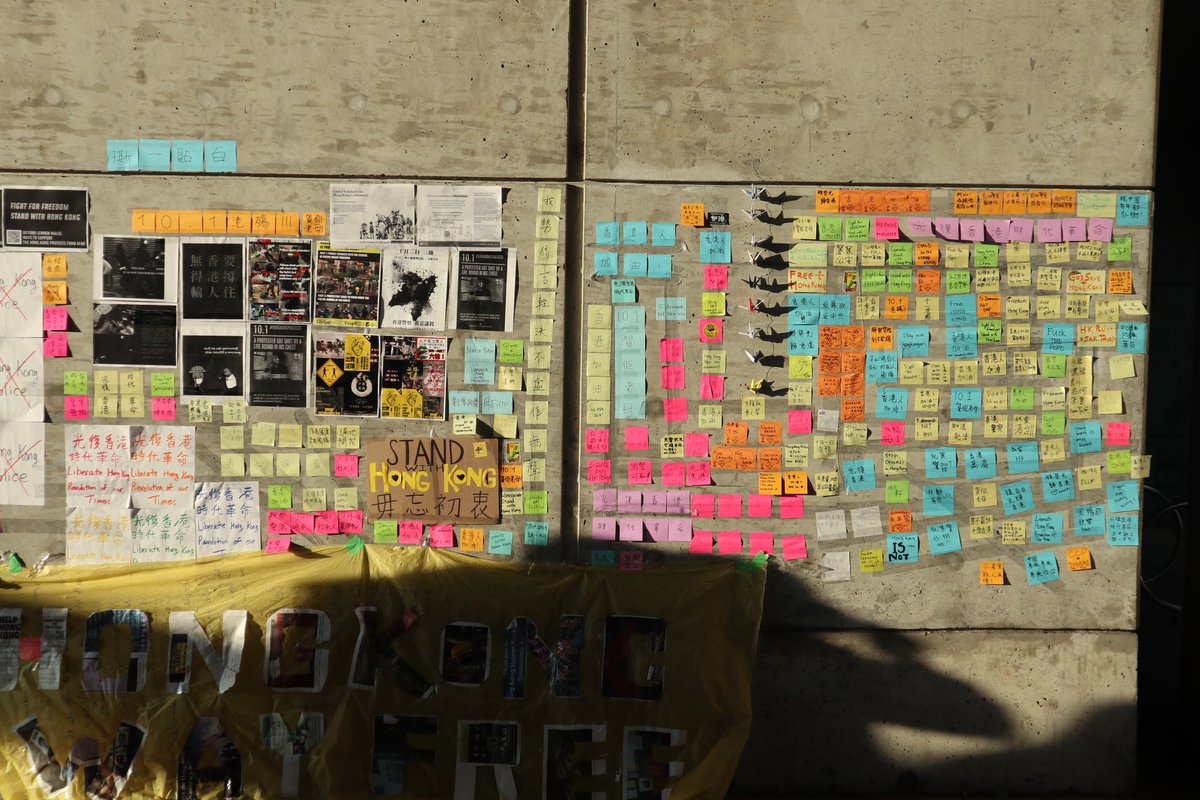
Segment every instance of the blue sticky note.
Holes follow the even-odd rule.
[[[1043,498],[1046,503],[1050,503],[1062,501],[1073,501],[1075,497],[1074,473],[1070,470],[1059,470],[1042,473],[1041,480],[1042,480]]]
[[[1130,353],[1137,354],[1146,353],[1147,343],[1147,332],[1146,323],[1134,322],[1119,322],[1117,330],[1117,350],[1121,353]]]
[[[655,278],[668,278],[672,277],[672,255],[668,254],[650,254],[648,257],[648,277]]]
[[[592,566],[616,566],[616,555],[614,551],[608,550],[596,550],[589,553],[589,564]]]
[[[851,325],[851,297],[844,295],[820,295],[820,323],[828,325]]]
[[[954,514],[954,485],[926,485],[923,489],[923,515],[928,516],[946,516]]]
[[[495,384],[497,347],[496,340],[467,338],[464,343],[464,371],[463,384],[468,385]]]
[[[139,152],[137,140],[107,140],[107,170],[117,172],[137,171],[139,167]]]
[[[927,325],[904,325],[897,328],[898,333],[899,357],[906,357],[929,356],[930,329]]]
[[[1031,485],[1028,479],[1008,484],[1002,484],[1000,488],[1001,498],[1005,515],[1010,516],[1033,510],[1034,504],[1034,499]]]
[[[1063,515],[1058,513],[1036,513],[1032,515],[1031,534],[1031,542],[1042,544],[1060,544],[1063,540]]]
[[[997,473],[997,461],[995,448],[978,448],[976,449],[967,449],[964,454],[966,476],[967,480],[978,480],[995,477]]]
[[[817,355],[819,348],[819,327],[815,325],[804,325],[793,328],[789,331],[788,344],[788,355]]]
[[[1104,535],[1106,531],[1106,513],[1103,505],[1096,504],[1092,505],[1080,506],[1073,507],[1073,526],[1076,536],[1087,536]]]
[[[876,404],[876,417],[880,419],[904,420],[907,415],[909,393],[908,389],[889,387],[879,387],[877,391]]]
[[[481,399],[481,414],[513,414],[513,396],[511,391],[483,391]]]
[[[674,223],[653,223],[652,228],[652,246],[659,247],[673,247],[676,242],[676,231]]]
[[[1027,554],[1025,558],[1025,567],[1029,585],[1035,585],[1055,581],[1060,579],[1057,561],[1053,551],[1044,551],[1046,552]]]
[[[892,383],[898,381],[898,356],[894,353],[874,351],[866,354],[866,373],[865,378],[866,382],[881,384]]]
[[[626,245],[635,245],[644,246],[647,242],[647,223],[644,221],[625,221],[622,227],[623,240]]]
[[[512,555],[513,551],[513,535],[511,531],[499,530],[489,530],[488,535],[487,553],[493,555]]]
[[[594,275],[599,276],[614,276],[618,275],[618,261],[616,252],[607,251],[598,251],[594,253]]]
[[[851,491],[865,491],[877,489],[874,461],[870,459],[844,461],[843,468],[846,490]]]
[[[947,296],[945,302],[945,325],[950,326],[970,326],[974,327],[977,323],[977,299],[975,294],[968,294],[964,295]]]
[[[925,475],[926,479],[949,478],[957,478],[957,452],[955,448],[939,447],[937,448],[925,448]]]
[[[237,148],[236,141],[230,140],[204,141],[204,171],[208,173],[233,173],[237,171]]]
[[[1136,511],[1140,509],[1139,494],[1139,482],[1135,480],[1129,480],[1108,483],[1106,488],[1108,500],[1108,512],[1113,513],[1118,513],[1130,511]]]
[[[947,327],[946,332],[946,345],[947,357],[951,359],[978,358],[978,327]]]
[[[960,533],[957,521],[952,520],[947,522],[939,523],[929,526],[927,530],[931,554],[936,555],[960,551],[962,549]]]
[[[479,414],[479,400],[480,396],[478,391],[456,390],[450,390],[448,399],[449,413]]]
[[[614,221],[596,222],[595,227],[596,238],[595,243],[599,245],[619,245],[619,224]]]
[[[982,415],[982,388],[955,388],[951,390],[950,407],[950,419],[979,419]]]
[[[139,171],[166,172],[170,171],[171,157],[171,144],[170,140],[152,139],[141,139],[138,143],[138,167]]]
[[[685,297],[660,297],[656,299],[656,319],[668,321],[687,321],[687,306]]]
[[[917,534],[907,533],[900,534],[888,534],[886,542],[886,549],[887,563],[916,563],[919,559],[919,542]]]
[[[1038,442],[1007,443],[1008,474],[1020,474],[1040,471]]]
[[[525,521],[524,542],[526,546],[543,546],[548,544],[549,532],[549,523],[544,521]]]
[[[171,141],[171,172],[202,172],[204,168],[204,144],[202,140],[181,139]]]
[[[1047,353],[1065,355],[1070,355],[1074,349],[1076,330],[1075,325],[1064,323],[1043,323],[1043,341],[1042,352]]]
[[[1149,196],[1145,194],[1117,194],[1117,210],[1116,225],[1145,226],[1149,224]]]
[[[625,253],[622,258],[624,275],[632,277],[646,277],[648,272],[648,259],[646,253]]]
[[[1099,422],[1084,422],[1080,423],[1071,423],[1068,427],[1068,436],[1072,454],[1079,454],[1100,452],[1102,447],[1101,427]]]
[[[1124,514],[1122,515],[1109,515],[1108,520],[1108,533],[1107,544],[1115,546],[1136,546],[1139,542],[1139,514]]]
[[[700,263],[725,264],[731,262],[731,250],[732,244],[731,233],[727,231],[701,231],[699,235]]]
[[[818,324],[821,320],[821,298],[817,295],[802,293],[788,293],[789,326]]]
[[[613,304],[624,303],[635,303],[637,300],[637,292],[635,280],[629,279],[614,279],[611,283],[611,301]]]

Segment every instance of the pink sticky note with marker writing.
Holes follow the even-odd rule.
[[[805,559],[808,555],[807,550],[806,537],[802,535],[782,537],[782,542],[783,556],[784,560]]]
[[[268,537],[265,549],[265,554],[276,554],[286,552],[289,550],[291,542],[290,538],[285,536]]]
[[[684,343],[682,338],[664,338],[660,340],[660,361],[664,363],[675,362],[682,362],[684,359]]]
[[[688,402],[686,397],[671,397],[663,399],[663,408],[664,420],[670,422],[685,422],[689,420],[688,407]]]
[[[336,512],[338,516],[339,533],[361,533],[363,528],[363,511],[356,509],[354,510],[345,510]]]
[[[715,496],[704,494],[692,494],[691,499],[691,516],[694,518],[714,518],[715,514]]]
[[[874,236],[875,240],[895,240],[899,238],[899,221],[898,217],[876,217],[874,220]]]
[[[453,525],[449,523],[430,525],[429,534],[429,546],[433,548],[448,548],[454,546],[454,542]]]
[[[86,420],[89,416],[89,398],[86,396],[64,396],[64,417],[69,420]]]
[[[904,423],[899,421],[885,421],[881,423],[881,444],[886,445],[904,445]]]
[[[713,531],[694,531],[689,546],[689,552],[693,554],[712,554],[713,542]]]
[[[291,518],[291,512],[279,510],[268,511],[267,520],[267,531],[269,535],[281,535],[292,533]]]
[[[729,269],[728,265],[705,265],[704,272],[704,289],[709,290],[724,291],[728,289],[728,277]]]
[[[1126,446],[1130,444],[1131,431],[1131,427],[1130,423],[1124,422],[1109,422],[1106,426],[1106,438],[1105,442],[1107,445]]]
[[[609,453],[610,431],[607,429],[594,428],[586,430],[585,437],[585,448],[587,453]]]
[[[624,514],[632,514],[641,513],[642,509],[642,495],[640,491],[634,490],[618,490],[618,512]]]
[[[595,484],[608,484],[612,482],[612,462],[608,459],[589,459],[587,462],[587,482]]]
[[[330,535],[337,534],[339,530],[337,511],[328,510],[315,513],[314,518],[313,533],[321,535]]]
[[[359,477],[359,457],[355,454],[335,454],[334,459],[334,475],[337,477]]]
[[[766,553],[769,555],[774,555],[774,537],[772,533],[768,532],[751,532],[749,535],[749,543],[750,555],[753,556],[761,552]]]
[[[669,365],[664,365],[661,369],[661,388],[665,390],[684,390],[686,387],[686,369],[684,365],[680,364],[673,364]]]
[[[56,358],[67,357],[69,351],[68,346],[67,334],[63,333],[47,333],[43,343],[43,355],[46,357]]]
[[[743,549],[743,545],[741,531],[721,531],[717,533],[718,553],[721,555],[738,555],[742,553]]]
[[[168,421],[175,421],[177,412],[176,403],[176,397],[151,397],[151,412],[153,420]]]
[[[706,486],[711,485],[711,464],[707,461],[694,461],[690,462],[686,462],[686,485],[691,486]]]
[[[51,306],[43,308],[43,329],[46,331],[67,331],[69,323],[68,311],[65,306]]]
[[[419,545],[422,543],[423,531],[423,525],[420,521],[412,520],[400,520],[397,524],[397,543],[403,545]]]
[[[702,375],[701,380],[701,399],[724,399],[725,393],[724,384],[725,380],[724,376],[712,375]]]
[[[315,520],[313,514],[309,513],[297,513],[284,511],[283,513],[290,514],[292,532],[298,534],[313,534],[315,527]]]

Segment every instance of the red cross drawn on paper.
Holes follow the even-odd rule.
[[[39,439],[27,447],[16,456],[16,458],[10,461],[7,457],[1,454],[0,455],[7,464],[6,468],[0,474],[0,480],[3,480],[16,466],[23,458],[27,454],[39,445],[43,441]],[[22,479],[19,484],[26,496],[29,496],[29,491],[26,487],[25,483]]]
[[[15,369],[11,369],[0,355],[0,368],[9,370],[9,376],[0,387],[0,396],[5,391],[10,383],[15,383],[15,386],[19,389],[23,388],[20,383],[15,380],[19,372],[27,362],[36,355],[36,350],[33,350],[19,363]],[[33,406],[22,392],[21,397],[30,410]]]
[[[23,319],[28,319],[19,302],[15,299],[11,297],[11,293],[24,278],[33,270],[29,268],[15,278],[7,288],[0,291],[0,303],[11,302],[14,309],[21,315]]]

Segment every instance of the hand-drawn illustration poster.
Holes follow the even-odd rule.
[[[18,422],[41,423],[45,416],[44,393],[44,364],[41,338],[9,338],[0,338],[0,422]]]
[[[39,423],[12,423],[0,424],[0,505],[16,505],[39,506],[44,504],[45,466],[45,427]]]
[[[461,250],[457,253],[454,278],[455,291],[451,298],[456,328],[461,330],[512,331],[516,276],[515,250],[505,248],[496,250]]]
[[[306,380],[308,373],[308,326],[301,324],[280,324],[250,324],[250,355],[249,404],[253,406],[304,408],[307,404]]]
[[[177,294],[177,242],[160,237],[119,236],[102,236],[100,245],[96,250],[94,264],[93,285],[96,298],[106,300],[124,300],[175,303]]]
[[[196,556],[201,558],[217,554],[260,550],[261,529],[258,481],[240,482],[206,482],[195,485],[194,507],[197,542]]]
[[[245,320],[245,244],[240,240],[221,238],[204,239],[183,239],[180,244],[182,296],[182,317],[186,320]]]
[[[499,445],[497,440],[462,437],[434,438],[413,437],[405,438],[369,439],[366,443],[365,469],[369,523],[379,519],[413,519],[428,522],[441,522],[490,524],[500,522]]]
[[[386,246],[382,251],[381,328],[419,329],[439,331],[444,329],[449,279],[449,250],[445,248],[402,246]]]
[[[163,367],[175,366],[177,353],[176,340],[176,306],[98,302],[93,304],[93,364]]]
[[[246,391],[245,372],[245,327],[237,323],[215,323],[208,325],[189,323],[182,328],[180,348],[181,357],[180,370],[181,395],[184,400],[201,397],[219,401],[223,399],[244,397]]]
[[[68,425],[65,429],[65,476],[66,506],[94,506],[99,505],[127,508],[131,505],[130,466],[131,446],[128,426],[110,425]]]
[[[449,340],[443,337],[383,336],[380,378],[381,394],[381,416],[386,418],[445,419],[446,405],[446,355]]]
[[[417,187],[417,243],[423,245],[454,244],[479,246],[500,245],[502,236],[502,189],[498,186],[422,185]]]
[[[314,322],[318,324],[361,327],[378,327],[380,278],[380,252],[376,250],[331,250],[322,242],[317,254],[314,308]]]
[[[320,415],[378,416],[379,404],[378,369],[379,355],[379,337],[375,335],[328,333],[314,333],[315,412]]]
[[[312,244],[310,240],[294,239],[260,239],[249,241],[247,259],[249,266],[249,317],[250,321],[285,322],[310,322],[310,301],[312,262]]]
[[[87,188],[61,187],[30,187],[15,186],[3,188],[2,213],[5,247],[57,251],[86,251],[89,246],[89,199]]]
[[[43,332],[42,303],[42,267],[40,254],[18,252],[14,253],[0,253],[0,329],[4,336],[40,338]]]
[[[330,185],[330,241],[336,246],[368,246],[391,242],[413,242],[415,218],[415,184],[334,183]]]

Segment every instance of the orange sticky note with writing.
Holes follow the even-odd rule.
[[[979,198],[978,191],[958,190],[954,194],[954,210],[956,214],[978,214]]]
[[[251,219],[253,215],[251,211],[237,211],[231,210],[227,212],[227,233],[235,235],[250,235],[251,231]]]
[[[1078,547],[1068,547],[1067,552],[1068,571],[1085,571],[1093,569],[1092,557],[1088,546],[1080,546]]]
[[[276,235],[285,236],[298,236],[300,232],[300,215],[296,212],[278,212],[275,216],[275,231]]]
[[[152,233],[156,232],[156,211],[148,209],[133,209],[131,216],[131,230],[135,233]]]
[[[326,215],[322,212],[304,212],[302,216],[302,234],[306,236],[322,236],[326,235]]]
[[[1053,213],[1058,213],[1071,214],[1075,213],[1076,203],[1076,190],[1056,189],[1051,191],[1051,206]]]
[[[182,210],[178,212],[178,229],[181,234],[194,234],[203,233],[202,214],[199,210]]]
[[[983,561],[980,565],[980,585],[1004,585],[1005,581],[1003,561]]]
[[[68,295],[67,282],[64,280],[55,280],[53,281],[44,281],[42,286],[43,290],[43,304],[53,306],[66,305],[68,302]]]
[[[982,191],[980,194],[980,214],[986,215],[993,214],[998,214],[1003,212],[1003,196],[1001,191]]]
[[[1027,196],[1025,191],[1017,190],[1007,190],[1003,192],[1003,209],[1005,214],[1021,214],[1026,213],[1027,203]]]
[[[680,207],[680,215],[681,225],[697,227],[705,226],[704,203],[683,203]]]
[[[933,266],[939,264],[939,243],[935,241],[923,241],[915,243],[915,264],[921,266]]]
[[[66,277],[68,269],[66,254],[61,254],[48,253],[42,255],[42,270],[43,278],[53,279]]]
[[[276,227],[276,213],[268,211],[255,211],[252,216],[251,223],[251,232],[255,235],[274,235]]]
[[[202,222],[203,232],[209,234],[225,234],[227,230],[227,212],[224,210],[206,210],[202,212]]]
[[[484,532],[483,529],[477,528],[460,528],[459,534],[460,549],[464,551],[483,551]]]
[[[159,210],[155,212],[156,216],[155,224],[156,232],[163,234],[179,234],[179,219],[177,210]]]
[[[818,189],[816,192],[815,211],[821,213],[838,213],[840,209],[839,197],[840,191],[835,189]]]
[[[1028,191],[1028,213],[1033,214],[1046,214],[1051,213],[1052,209],[1051,194],[1050,190],[1042,189],[1037,189]]]

